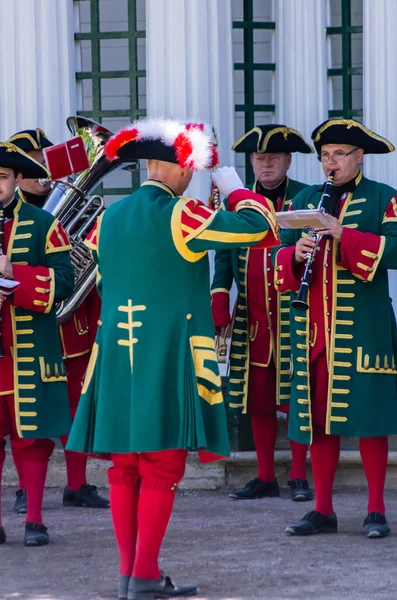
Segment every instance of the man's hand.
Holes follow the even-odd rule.
[[[211,174],[212,180],[215,185],[218,189],[221,195],[227,198],[232,192],[238,189],[244,189],[243,183],[238,175],[236,171],[233,167],[220,167],[216,172]]]
[[[333,237],[336,241],[340,242],[343,230],[343,227],[337,218],[327,214],[327,219],[331,221],[331,226],[327,229],[321,229],[315,230],[324,236],[328,235]]]
[[[1,294],[0,295],[0,310],[1,308],[3,303],[6,298],[7,297]]]
[[[9,279],[13,279],[13,268],[11,263],[6,255],[0,255],[0,274],[4,277]]]
[[[304,237],[299,239],[295,247],[295,258],[296,262],[300,263],[304,262],[307,258],[308,254],[312,254],[313,249],[315,246],[315,242],[312,236]]]

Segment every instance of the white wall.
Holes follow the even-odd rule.
[[[98,0],[99,4],[100,28],[101,32],[111,32],[128,31],[128,0]],[[128,110],[130,106],[129,78],[101,79],[101,110]],[[101,70],[108,71],[129,70],[129,43],[128,39],[101,40]],[[83,0],[75,3],[75,32],[87,32],[91,31],[90,14],[90,0]],[[75,44],[76,62],[76,71],[90,71],[92,67],[91,52],[91,42],[83,40]],[[92,110],[92,80],[83,80],[77,84],[78,91],[77,110],[88,111]],[[123,170],[107,176],[105,183],[106,187],[131,187],[131,175]],[[130,117],[103,118],[102,123],[114,132],[132,121]],[[138,69],[146,69],[145,38],[138,38],[137,43]],[[145,78],[138,78],[138,109],[146,109],[146,83]],[[138,30],[145,30],[145,0],[137,0],[137,24]],[[118,200],[120,196],[105,197],[107,202]],[[142,162],[141,179],[145,179],[146,171]]]
[[[275,98],[274,82],[275,73],[271,71],[256,71],[254,78],[254,96],[256,104],[274,104]],[[254,61],[258,63],[274,63],[274,30],[254,30]],[[272,0],[254,0],[253,7],[255,21],[272,22],[274,18]],[[244,63],[243,29],[233,29],[233,59],[235,63]],[[234,94],[235,104],[244,104],[244,71],[234,71]],[[243,21],[243,6],[244,0],[232,0],[232,13],[233,21]],[[242,136],[245,132],[244,113],[238,112],[235,116],[235,128],[236,140]],[[274,114],[257,112],[255,116],[255,124],[262,125],[274,122]],[[245,155],[238,153],[236,157],[236,167],[241,178],[245,181]]]

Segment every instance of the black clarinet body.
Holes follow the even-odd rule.
[[[1,201],[0,204],[0,255],[3,255],[4,251],[4,221],[5,223],[4,210],[3,204]],[[0,308],[0,358],[4,356],[2,344],[2,321],[1,306]]]
[[[301,286],[295,299],[291,301],[291,306],[296,309],[303,311],[308,311],[309,305],[307,301],[310,284],[315,258],[322,236],[322,235],[314,230],[309,230],[310,235],[312,235],[315,241],[315,245],[311,254],[308,255],[303,276],[301,280]],[[326,182],[319,206],[320,210],[324,210],[323,206],[326,199],[330,197],[332,190],[335,172],[331,171]]]

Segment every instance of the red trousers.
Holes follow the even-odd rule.
[[[1,482],[2,470],[5,458],[5,436],[9,434],[13,445],[13,452],[18,468],[18,472],[25,484],[28,500],[28,508],[26,518],[26,522],[42,523],[42,503],[45,483],[49,459],[54,448],[54,443],[49,439],[23,439],[19,437],[17,432],[13,394],[4,394],[0,396],[0,490],[1,488]],[[1,524],[1,512],[0,514],[0,526]]]
[[[268,367],[250,366],[248,392],[248,411],[251,415],[251,424],[258,463],[258,478],[266,482],[272,481],[276,476],[274,465],[274,454],[278,431],[277,410],[288,414],[289,406],[276,406],[276,384],[277,376],[275,364],[272,360]],[[306,479],[306,468],[307,446],[290,441],[292,460],[290,479]]]
[[[54,449],[54,443],[49,439],[23,439],[19,437],[16,425],[14,403],[14,394],[8,394],[6,395],[0,395],[0,465],[2,465],[5,459],[5,436],[9,435],[15,451],[20,455],[28,456],[30,460],[43,460],[48,461]]]
[[[316,355],[310,366],[310,381],[312,400],[313,440],[310,451],[316,499],[315,510],[329,516],[334,511],[333,502],[333,489],[334,479],[339,460],[340,448],[340,437],[335,435],[326,435],[325,430],[327,408],[328,386],[328,371],[326,359],[326,353],[325,348]],[[368,512],[379,512],[385,515],[384,490],[388,458],[388,437],[359,438],[359,449],[368,485]]]
[[[158,560],[161,547],[171,515],[177,486],[184,474],[187,456],[187,450],[167,450],[160,452],[125,454],[112,454],[113,467],[109,469],[110,498],[112,517],[120,558],[120,574],[154,580],[160,577]]]
[[[276,388],[277,374],[275,365],[272,359],[268,367],[259,367],[251,364],[249,370],[248,395],[248,403],[247,412],[253,415],[258,415],[273,414],[278,410],[287,413],[290,407],[286,406],[277,406],[276,401]]]

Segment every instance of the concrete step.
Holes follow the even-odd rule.
[[[196,453],[190,453],[185,476],[180,486],[180,490],[213,490],[221,488],[232,488],[241,486],[256,476],[256,456],[254,452],[236,452],[228,459],[204,465],[200,464]],[[335,482],[336,487],[360,488],[366,486],[366,482],[359,453],[355,450],[342,450]],[[66,480],[66,472],[63,452],[56,449],[49,464],[46,487],[64,487]],[[108,461],[89,459],[87,467],[87,478],[90,483],[104,488],[108,485],[107,470],[110,465]],[[289,476],[289,471],[291,460],[289,450],[277,450],[275,456],[276,473],[281,487],[286,487]],[[389,454],[388,470],[386,484],[387,489],[397,489],[397,452],[392,450]],[[3,477],[3,486],[18,487],[18,481],[11,455],[7,453]],[[310,460],[307,460],[308,480],[312,483]]]

